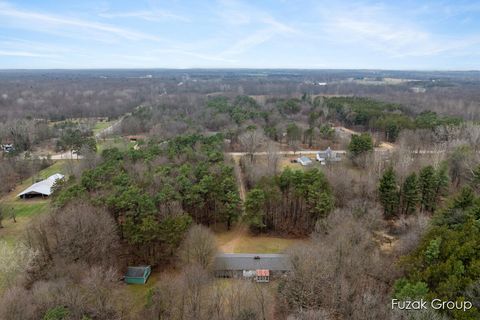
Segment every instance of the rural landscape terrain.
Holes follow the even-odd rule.
[[[335,0],[135,0],[93,0],[71,1],[0,0],[0,320],[480,320],[480,0]]]
[[[480,319],[480,72],[435,72],[328,70],[131,70],[76,70],[0,71],[0,319],[401,319]],[[454,301],[459,308],[436,310],[392,310],[392,299],[403,301],[416,299]],[[245,270],[242,262],[263,264],[261,269]],[[472,302],[468,310],[461,309],[465,301]],[[128,283],[140,277],[143,283]]]

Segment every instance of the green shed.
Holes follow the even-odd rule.
[[[137,266],[135,267],[128,267],[128,269],[124,279],[125,283],[130,284],[145,284],[147,281],[151,273],[151,267],[149,266]]]

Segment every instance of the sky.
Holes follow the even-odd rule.
[[[158,1],[152,0],[116,1],[0,0],[0,69],[101,68],[267,68],[348,69],[443,70],[480,70],[480,1],[424,1],[420,0],[388,1],[259,0],[255,1],[227,0],[210,1],[180,0]]]

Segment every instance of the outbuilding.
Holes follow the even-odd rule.
[[[288,255],[284,254],[241,254],[223,253],[216,255],[214,263],[215,276],[222,278],[237,278],[253,280],[259,282],[269,282],[270,278],[272,277],[281,275],[291,270],[291,264]]]
[[[297,158],[297,162],[301,164],[302,166],[306,166],[312,164],[312,160],[309,158],[305,156],[300,156],[302,157]]]
[[[125,283],[130,284],[145,284],[147,281],[151,273],[151,267],[149,266],[136,266],[134,267],[128,267],[127,272],[124,279]]]
[[[50,196],[53,191],[52,189],[54,185],[58,180],[62,180],[65,176],[59,173],[57,173],[52,175],[46,179],[33,184],[29,187],[17,195],[18,197],[23,198],[30,198],[38,196],[45,197]]]

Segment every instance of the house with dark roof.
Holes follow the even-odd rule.
[[[283,274],[291,270],[291,264],[288,255],[284,254],[241,254],[223,253],[215,256],[214,264],[215,276],[223,278],[234,278],[251,279],[260,282],[268,282],[270,278]]]

